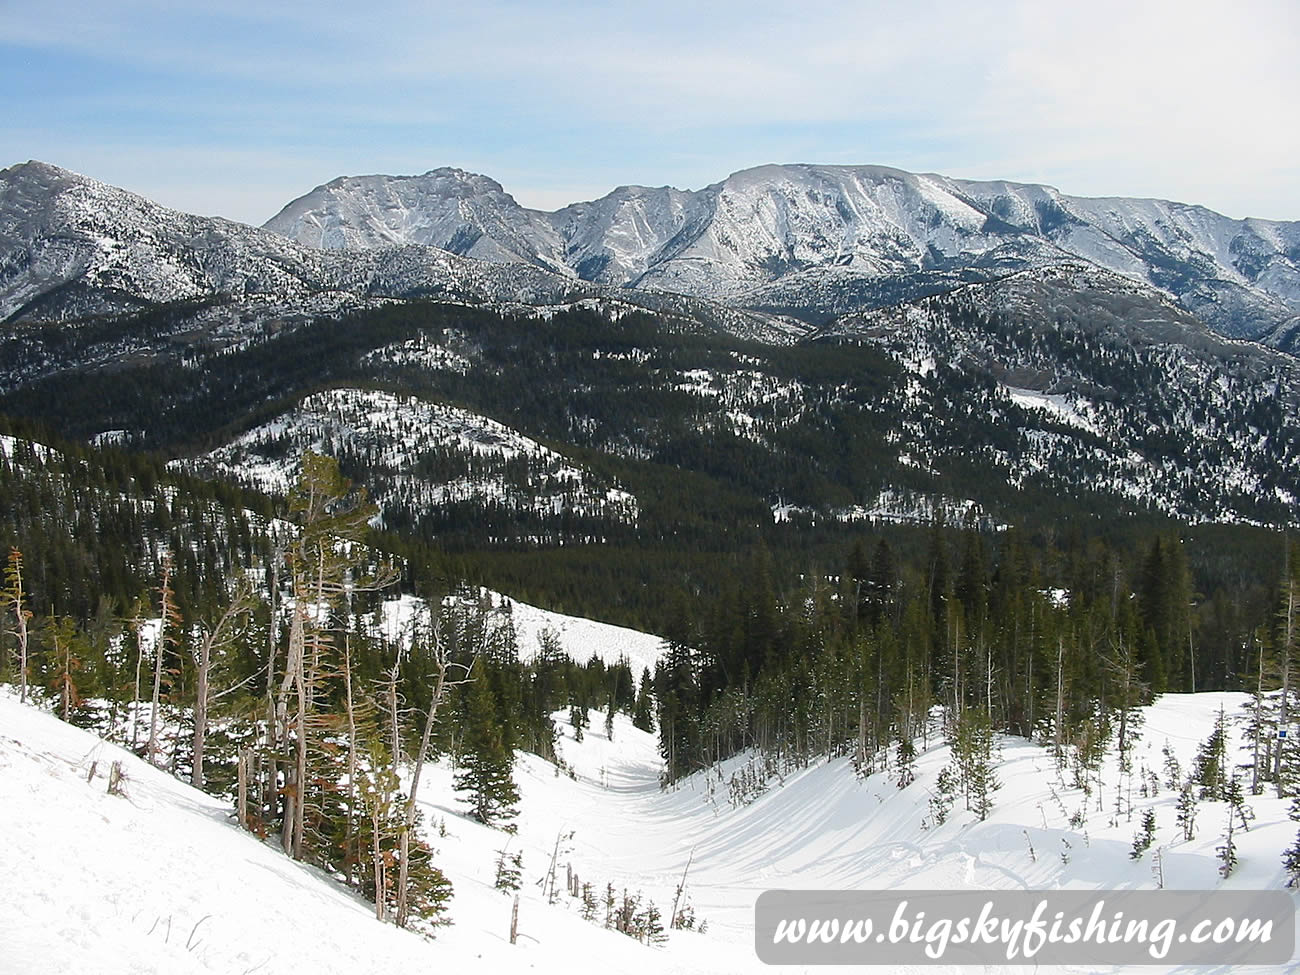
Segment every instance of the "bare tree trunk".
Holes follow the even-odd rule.
[[[294,731],[298,753],[297,761],[285,770],[284,809],[282,843],[285,853],[298,859],[298,830],[296,822],[300,807],[301,782],[305,775],[305,751],[304,728],[305,693],[302,686],[304,639],[303,613],[300,595],[295,601],[290,627],[285,676],[280,688],[277,706],[277,720],[284,733],[282,740],[287,744],[289,724],[288,713],[288,700],[290,692],[296,688],[298,704]]]
[[[1283,622],[1283,637],[1281,650],[1282,688],[1278,719],[1278,730],[1286,729],[1290,717],[1289,706],[1291,675],[1291,659],[1295,636],[1294,630],[1296,603],[1296,586],[1291,577],[1291,570],[1288,557],[1286,576],[1286,605]],[[1286,795],[1282,772],[1282,759],[1283,745],[1288,739],[1278,737],[1275,751],[1273,772],[1278,798]]]
[[[1055,757],[1058,764],[1063,760],[1064,697],[1063,690],[1063,640],[1058,635],[1057,680],[1056,709],[1054,735],[1054,747]]]
[[[376,803],[372,815],[372,855],[375,891],[376,918],[381,922],[385,920],[385,912],[386,904],[384,866],[381,849],[381,817],[379,812],[380,804]]]
[[[993,715],[992,698],[993,676],[992,653],[991,645],[987,645],[985,650],[986,676],[986,711],[990,731],[993,727]]]
[[[308,742],[307,737],[307,688],[300,657],[299,667],[295,679],[297,703],[296,752],[295,780],[297,787],[294,797],[294,826],[292,842],[292,855],[294,859],[302,859],[304,845]]]
[[[1251,770],[1251,795],[1258,795],[1260,758],[1260,749],[1264,733],[1262,717],[1263,691],[1263,644],[1260,640],[1258,658],[1257,683],[1254,705],[1254,743]]]
[[[297,808],[296,796],[298,789],[296,778],[296,766],[286,767],[286,780],[284,790],[284,812],[281,833],[281,846],[287,855],[294,857],[295,816]]]
[[[386,701],[389,712],[392,762],[394,769],[400,766],[402,757],[397,686],[399,665],[395,664],[387,673],[386,692]]]
[[[159,591],[161,603],[160,610],[160,626],[154,649],[155,659],[151,706],[150,734],[147,747],[147,757],[151,764],[156,764],[156,757],[159,751],[158,728],[163,657],[167,640],[168,624],[176,621],[176,615],[170,583],[172,568],[172,561],[169,554],[165,554],[162,561],[162,578]]]
[[[26,703],[28,682],[28,621],[32,613],[24,607],[24,594],[22,574],[22,554],[18,548],[11,547],[5,572],[5,583],[4,600],[13,610],[15,617],[15,632],[19,647],[20,703]]]
[[[669,921],[669,927],[675,930],[678,926],[677,921],[679,904],[686,885],[687,877],[690,867],[693,861],[694,849],[693,847],[684,870],[682,877],[677,888]]]
[[[212,646],[211,635],[205,635],[200,644],[197,663],[196,694],[194,709],[193,753],[191,783],[194,788],[202,790],[204,786],[204,773],[203,769],[209,702],[209,684]]]
[[[247,801],[248,772],[251,756],[246,748],[239,753],[237,772],[238,776],[237,785],[237,819],[241,829],[247,829],[248,824]]]
[[[354,839],[357,835],[356,822],[356,781],[358,765],[357,750],[357,733],[351,669],[350,638],[345,636],[343,677],[345,686],[345,699],[348,742],[346,805],[347,811],[347,820],[345,828],[345,848],[351,856]],[[350,863],[346,866],[349,883],[353,882],[354,867]],[[355,854],[357,860],[356,877],[361,877],[360,860],[360,849]]]
[[[866,746],[867,733],[866,710],[866,695],[860,692],[859,697],[858,728],[857,735],[857,766],[865,774],[867,747]]]
[[[262,804],[266,823],[273,821],[276,807],[276,789],[278,778],[278,751],[281,739],[281,730],[277,715],[274,687],[275,668],[277,659],[278,631],[277,601],[278,595],[278,571],[283,552],[279,547],[273,552],[268,570],[268,597],[269,601],[268,646],[266,677],[266,704],[267,710],[266,733],[266,776],[263,786]]]
[[[237,639],[236,624],[252,607],[253,591],[242,577],[237,584],[231,599],[216,622],[204,635],[195,654],[197,675],[194,713],[193,762],[191,781],[192,787],[204,789],[204,756],[209,713],[213,698],[211,691],[211,671],[214,651],[227,647]],[[229,693],[232,688],[217,696]]]
[[[415,760],[410,791],[407,798],[403,825],[399,840],[400,853],[398,890],[397,925],[405,928],[409,919],[408,881],[409,877],[409,838],[414,827],[417,809],[416,802],[422,773],[439,707],[448,687],[463,682],[448,680],[449,664],[444,646],[435,625],[433,634],[436,675],[419,748]]]
[[[131,717],[132,726],[131,735],[131,746],[133,753],[138,747],[140,687],[141,670],[143,662],[144,647],[143,636],[141,629],[142,619],[138,617],[132,621],[135,629],[137,656],[134,679],[134,684]]]
[[[150,763],[156,764],[156,756],[159,750],[158,735],[158,724],[162,668],[163,644],[163,630],[160,629],[159,636],[154,647],[154,654],[155,658],[151,702],[150,732],[146,750],[147,758]]]
[[[18,619],[16,631],[18,638],[20,653],[20,703],[25,703],[27,698],[28,676],[28,642],[27,611],[22,609],[21,596],[14,602],[17,608],[16,613]]]
[[[295,617],[299,621],[300,647],[297,653],[297,666],[295,680],[298,713],[297,724],[296,776],[298,787],[295,797],[297,806],[294,819],[293,858],[302,859],[305,843],[305,828],[307,789],[307,770],[309,727],[309,716],[314,712],[314,700],[320,671],[322,648],[324,641],[322,620],[316,619],[308,634],[303,603],[306,598],[318,616],[327,611],[328,589],[324,548],[318,550],[315,576],[309,581],[305,581],[295,601]],[[311,665],[308,673],[306,654],[308,643],[311,648]]]

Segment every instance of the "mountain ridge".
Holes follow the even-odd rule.
[[[964,270],[990,273],[1079,259],[1142,281],[1172,296],[1225,336],[1264,337],[1300,316],[1300,222],[1229,218],[1199,205],[1157,199],[1069,196],[1047,185],[999,180],[966,180],[881,166],[827,166],[803,163],[746,168],[698,190],[632,185],[617,187],[603,197],[545,212],[521,206],[496,181],[459,171],[458,190],[481,180],[492,189],[469,198],[443,192],[447,170],[433,170],[423,176],[337,178],[298,198],[263,226],[302,242],[364,250],[402,239],[488,259],[522,261],[602,284],[677,292],[747,305],[751,296],[812,268],[844,268],[860,279]],[[778,303],[797,308],[814,300],[793,290]],[[361,188],[384,199],[381,211],[356,197]]]
[[[211,302],[234,307],[234,318],[268,320],[307,314],[335,313],[388,300],[427,298],[476,304],[530,307],[563,305],[586,301],[637,307],[678,318],[688,327],[725,328],[775,341],[806,330],[775,315],[729,307],[691,296],[607,288],[533,264],[478,259],[431,246],[398,243],[358,253],[326,250],[302,244],[273,232],[221,218],[199,216],[161,206],[140,195],[38,160],[0,170],[0,322],[64,321],[183,302]]]

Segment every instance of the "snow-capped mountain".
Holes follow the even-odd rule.
[[[410,244],[430,245],[459,254],[497,262],[523,260],[567,273],[565,266],[548,258],[559,245],[559,239],[543,216],[519,206],[494,179],[444,167],[417,177],[367,176],[337,179],[288,205],[266,228],[318,249],[362,250]],[[330,200],[347,198],[348,207],[330,206]]]
[[[985,276],[1078,258],[1160,288],[1225,335],[1257,337],[1300,315],[1300,222],[1234,220],[1204,208],[1159,200],[1074,198],[1042,185],[961,180],[874,166],[769,165],[742,171],[699,191],[623,186],[597,201],[574,204],[552,213],[523,208],[493,180],[448,169],[411,177],[369,176],[337,179],[293,202],[264,226],[300,242],[330,248],[366,249],[418,242],[492,260],[525,261],[599,283],[655,289],[816,314],[844,311],[843,290],[859,294],[873,282],[896,281],[886,295],[933,293],[932,276],[962,272]]]
[[[307,310],[349,304],[374,295],[437,294],[458,300],[531,303],[580,298],[588,292],[563,279],[512,264],[506,276],[497,268],[427,248],[406,246],[370,252],[361,259],[292,242],[280,235],[219,218],[201,217],[165,208],[135,194],[41,162],[29,162],[0,172],[0,318],[60,318],[184,301],[265,299]]]
[[[0,318],[65,311],[74,314],[204,298],[217,294],[241,296],[265,292],[292,299],[337,287],[336,259],[265,232],[224,220],[199,217],[164,208],[134,194],[34,160],[0,172]]]
[[[162,207],[140,196],[46,163],[32,161],[0,171],[0,320],[63,320],[180,302],[248,305],[238,314],[260,319],[291,314],[330,312],[392,298],[421,298],[509,306],[554,306],[584,302],[644,308],[691,322],[774,340],[801,329],[771,314],[747,312],[684,296],[607,289],[511,257],[491,242],[507,235],[504,226],[487,222],[482,247],[456,245],[473,256],[467,257],[394,234],[391,245],[358,253],[324,249],[286,239],[283,235],[218,218],[201,217]],[[489,180],[468,180],[464,206],[473,212],[475,194],[490,195]],[[437,185],[444,187],[456,181],[450,175]],[[326,235],[311,244],[330,243],[333,237]]]

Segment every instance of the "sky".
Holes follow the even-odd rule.
[[[449,165],[490,175],[525,205],[546,209],[598,197],[625,183],[695,189],[764,163],[875,164],[960,177],[1047,183],[1076,196],[1152,196],[1204,205],[1230,216],[1300,219],[1300,5],[1291,0],[1057,3],[1052,0],[915,0],[911,3],[744,0],[580,3],[416,0],[226,0],[219,4],[165,0],[0,0],[0,82],[4,90],[0,167],[36,158],[112,183],[178,209],[261,224],[291,200],[338,175],[411,174]]]

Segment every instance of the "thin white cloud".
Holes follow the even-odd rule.
[[[305,190],[326,165],[344,166],[333,172],[420,171],[447,163],[482,169],[522,197],[556,205],[561,192],[635,181],[699,186],[761,162],[818,161],[878,163],[966,176],[1044,181],[1074,193],[1156,195],[1201,202],[1230,213],[1300,218],[1300,187],[1294,177],[1300,134],[1292,119],[1300,74],[1292,48],[1300,33],[1300,13],[1291,0],[1244,0],[1235,5],[1101,0],[1083,6],[996,0],[986,3],[811,2],[803,5],[673,0],[658,4],[468,3],[229,2],[209,9],[145,0],[99,5],[53,1],[5,12],[9,43],[95,60],[107,76],[98,96],[110,111],[168,118],[192,112],[214,118],[211,135],[179,136],[181,150],[245,150],[254,158],[262,148],[306,167],[282,201]],[[110,76],[126,66],[158,72],[178,83],[115,91]],[[254,172],[214,168],[215,181],[268,183]],[[13,131],[0,134],[0,149],[26,159]],[[77,150],[86,158],[103,135],[89,132]],[[62,142],[77,147],[76,132],[59,132]]]

